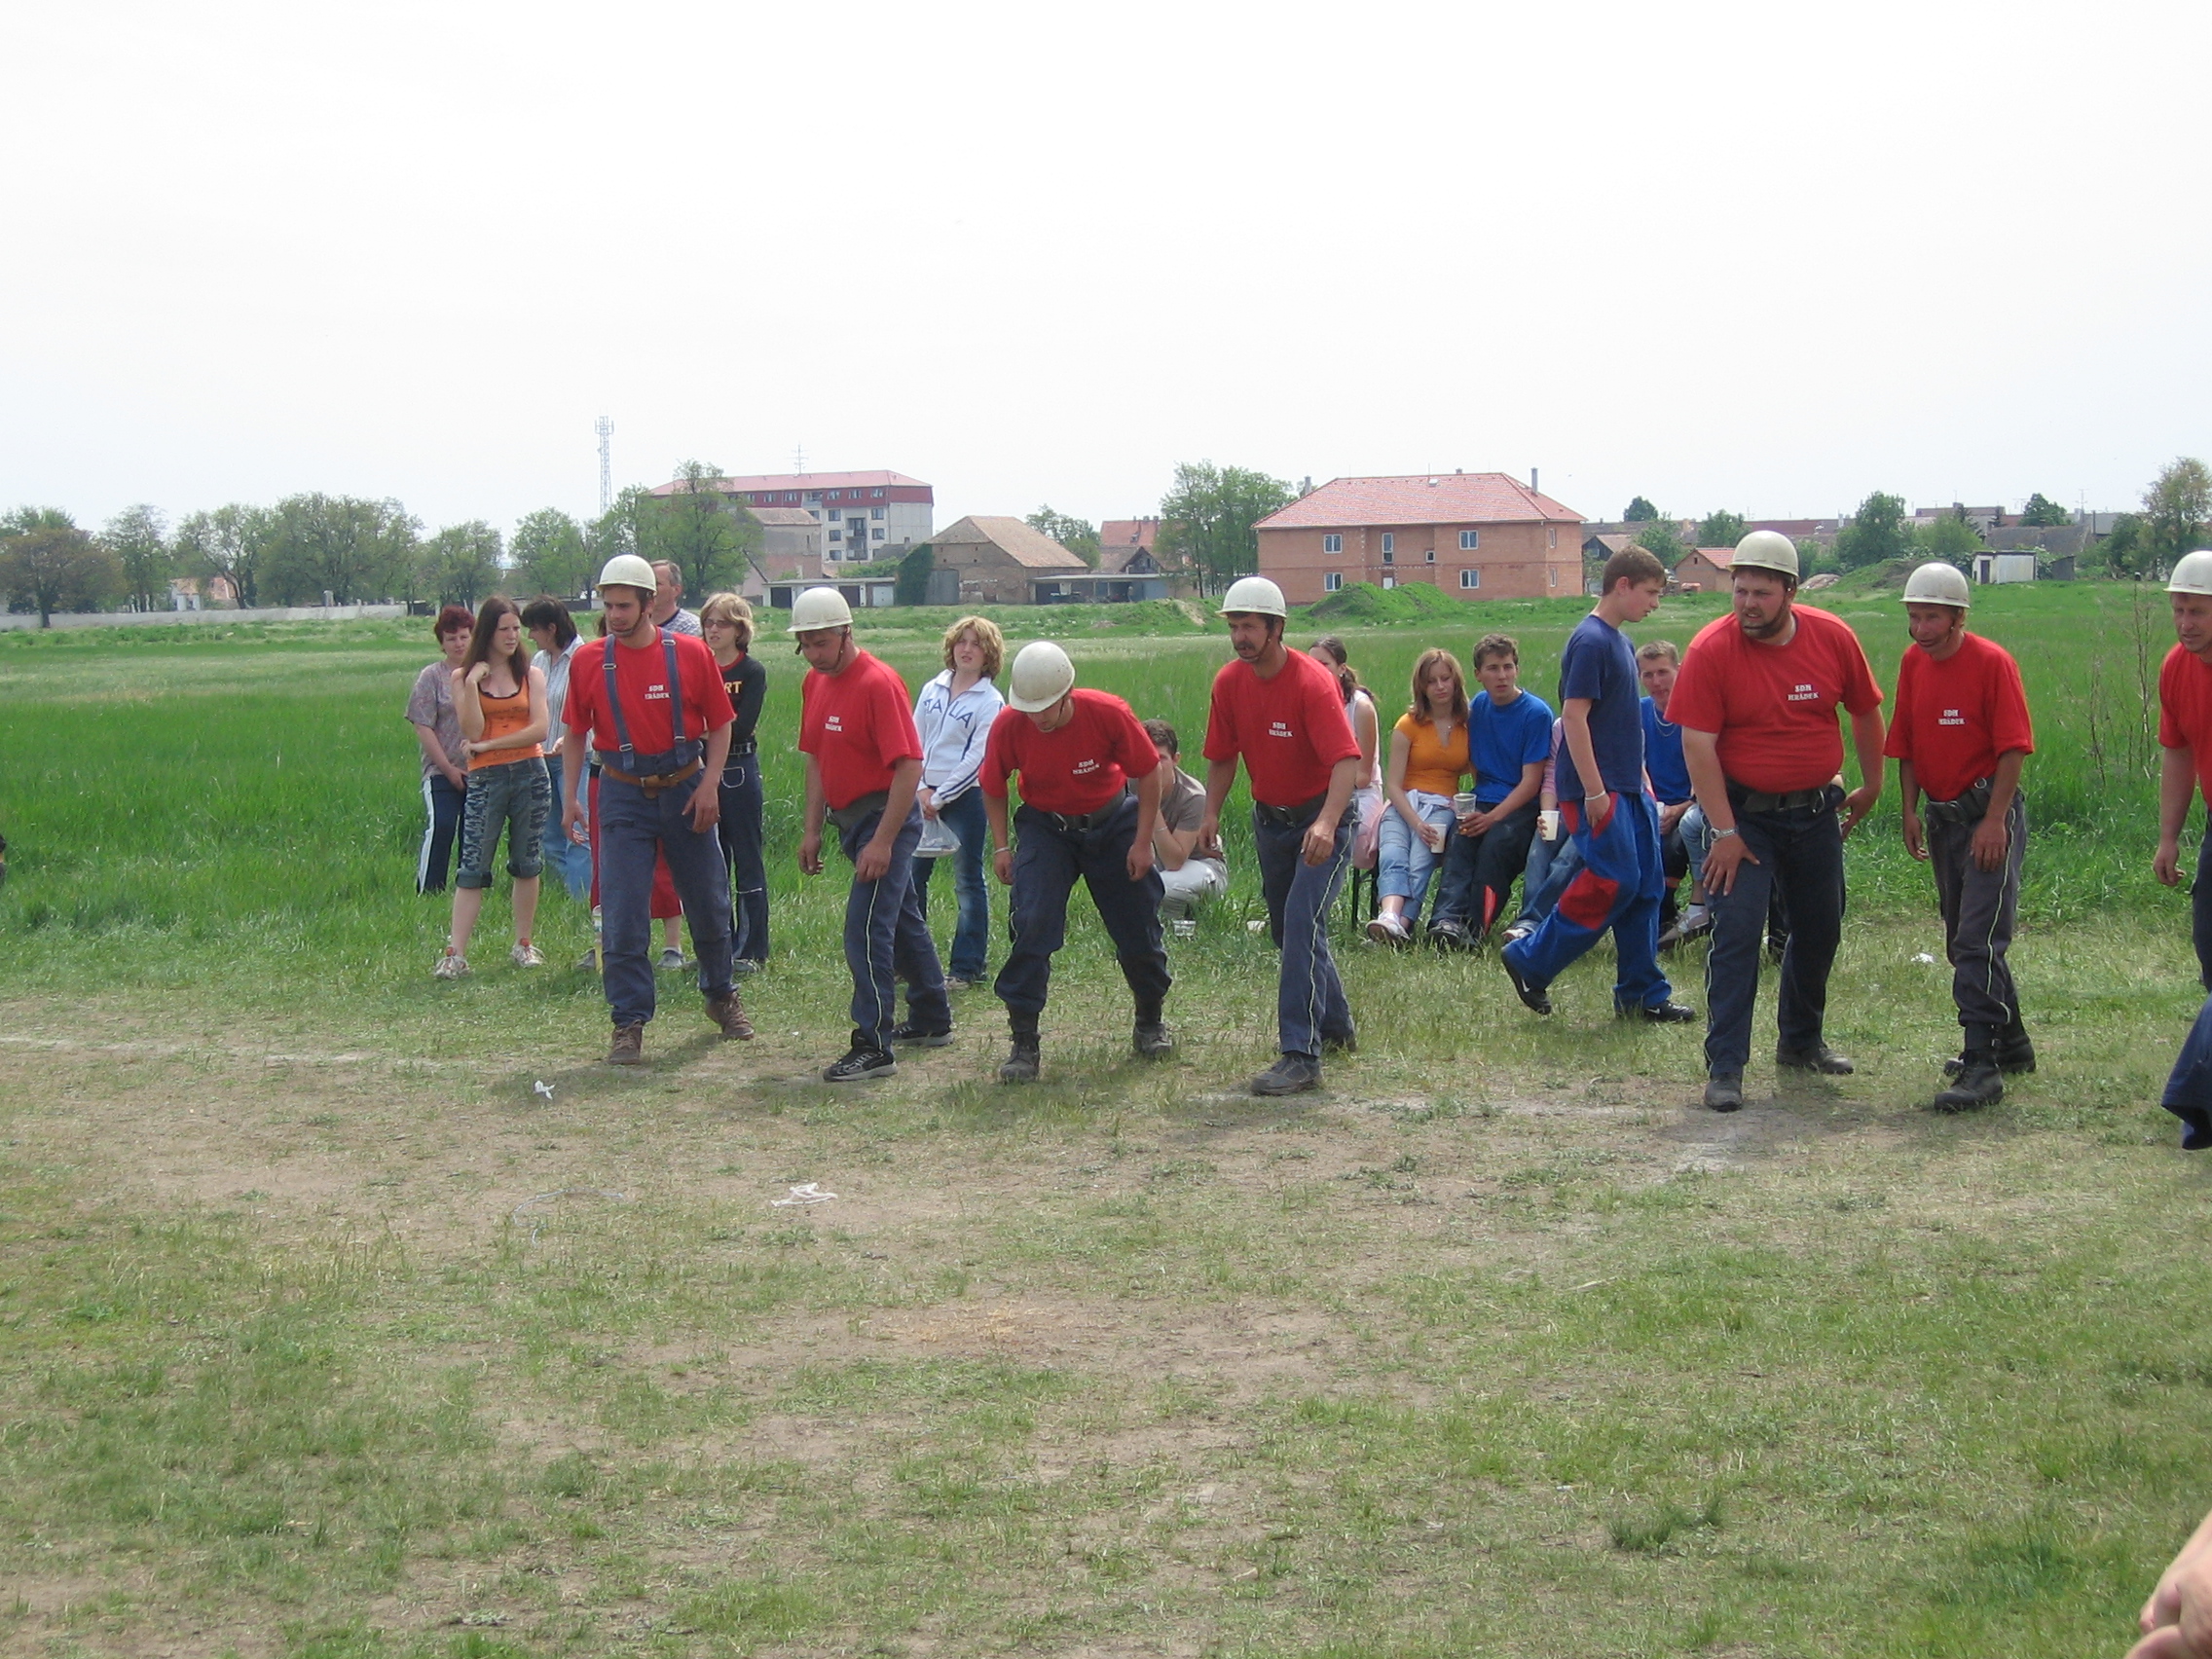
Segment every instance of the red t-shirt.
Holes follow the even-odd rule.
[[[1900,662],[1885,755],[1912,762],[1917,784],[1932,800],[1952,800],[1977,781],[1992,776],[1999,756],[2012,751],[2034,751],[2030,715],[2017,663],[2004,648],[1978,635],[1967,634],[1957,651],[1939,663],[1915,645],[1907,647]]]
[[[1771,646],[1748,641],[1734,615],[1724,614],[1699,631],[1685,653],[1667,715],[1678,726],[1717,735],[1720,765],[1727,779],[1755,792],[1781,793],[1821,787],[1837,775],[1844,751],[1836,707],[1861,717],[1878,708],[1883,699],[1855,633],[1834,614],[1801,606],[1793,607],[1796,630],[1788,645]]]
[[[864,650],[856,650],[852,661],[835,676],[808,670],[802,681],[802,716],[798,749],[817,760],[827,804],[839,810],[861,796],[888,789],[899,761],[922,758],[923,753],[903,680],[886,664]]]
[[[1022,801],[1042,811],[1077,816],[1096,811],[1122,793],[1128,779],[1146,774],[1159,763],[1156,749],[1124,700],[1100,690],[1075,689],[1072,717],[1054,732],[1042,732],[1028,716],[1011,708],[1001,709],[990,729],[979,783],[986,795],[1005,799],[1010,776],[1018,772]]]
[[[2199,782],[2208,802],[2212,802],[2212,668],[2176,644],[2168,652],[2161,666],[2158,684],[2159,704],[2158,741],[2165,749],[2191,749]]]
[[[595,751],[617,754],[621,743],[605,697],[604,655],[614,648],[617,689],[635,755],[645,756],[668,752],[675,742],[664,647],[657,638],[645,649],[633,649],[603,638],[584,643],[571,660],[563,717],[566,726],[578,733],[589,732]],[[679,635],[674,637],[686,738],[699,742],[732,721],[734,713],[713,654],[700,638]]]
[[[1290,808],[1327,791],[1336,762],[1359,756],[1338,679],[1306,652],[1287,649],[1284,667],[1268,680],[1239,658],[1225,665],[1215,677],[1203,754],[1210,760],[1244,759],[1254,799],[1264,805]]]

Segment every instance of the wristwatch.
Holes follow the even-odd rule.
[[[1715,841],[1735,836],[1739,833],[1736,828],[1732,827],[1724,830],[1712,830],[1711,834],[1711,839]]]

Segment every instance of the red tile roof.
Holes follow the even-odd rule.
[[[1335,479],[1266,519],[1256,529],[1339,528],[1408,525],[1554,522],[1580,523],[1583,516],[1505,474],[1493,472],[1349,478]]]
[[[972,515],[934,535],[931,542],[940,550],[968,544],[992,544],[1015,564],[1028,569],[1088,571],[1083,559],[1016,516]]]
[[[1690,550],[1716,568],[1723,571],[1731,571],[1736,550],[1732,547],[1699,547]]]
[[[1134,546],[1150,551],[1156,551],[1156,540],[1161,525],[1160,519],[1155,517],[1130,520],[1110,520],[1101,522],[1099,533],[1102,547],[1107,549]]]

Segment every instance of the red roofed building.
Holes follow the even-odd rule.
[[[1099,529],[1100,544],[1100,571],[1111,573],[1150,573],[1159,571],[1156,542],[1161,524],[1158,517],[1102,522]]]
[[[1275,581],[1291,604],[1309,604],[1350,583],[1366,581],[1387,588],[1418,579],[1465,598],[1574,596],[1582,592],[1582,516],[1501,472],[1334,479],[1256,525],[1259,572]]]
[[[934,488],[896,471],[876,470],[810,474],[739,476],[717,479],[715,489],[754,510],[770,507],[805,510],[823,527],[825,562],[862,562],[902,555],[930,538],[934,515]],[[679,481],[655,487],[654,496],[668,496],[682,488]]]
[[[1691,549],[1679,558],[1672,572],[1673,581],[1685,586],[1696,584],[1705,592],[1728,591],[1735,551],[1734,547],[1702,547]]]

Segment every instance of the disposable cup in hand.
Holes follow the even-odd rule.
[[[1537,819],[1540,837],[1548,842],[1559,838],[1561,824],[1561,814],[1557,809],[1540,811]]]
[[[1454,806],[1456,814],[1460,817],[1472,816],[1478,809],[1478,799],[1475,793],[1468,792],[1460,792],[1454,796]]]

